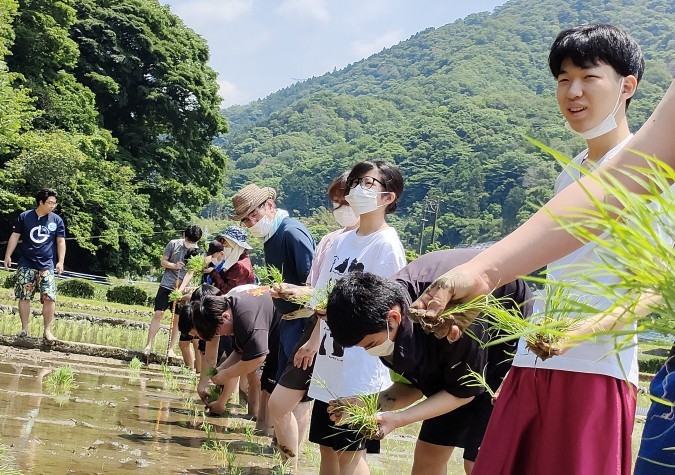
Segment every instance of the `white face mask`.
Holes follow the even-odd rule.
[[[188,249],[193,249],[197,247],[197,245],[196,243],[188,242],[188,241],[184,239],[184,247]]]
[[[222,252],[223,252],[223,255],[222,260],[226,260],[229,258],[233,251],[233,248],[225,247]]]
[[[569,122],[565,122],[565,128],[580,136],[586,140],[590,140],[606,134],[617,128],[618,126],[616,122],[615,117],[621,105],[621,95],[623,91],[624,79],[622,78],[620,82],[619,95],[617,99],[616,104],[613,110],[602,122],[588,130],[584,131],[577,131],[572,128]]]
[[[395,342],[389,339],[390,334],[389,330],[389,326],[387,323],[387,339],[382,343],[366,350],[369,355],[376,357],[385,357],[393,354],[395,347]]]
[[[257,222],[249,230],[254,237],[259,238],[263,238],[267,236],[270,232],[272,226],[272,222],[269,217],[265,215],[264,217]]]
[[[377,198],[378,194],[384,194],[389,192],[382,192],[371,189],[366,189],[359,185],[350,190],[349,194],[345,196],[346,200],[357,215],[365,214],[373,211],[382,206],[386,206],[386,204],[380,205],[377,204]]]
[[[339,225],[346,228],[355,225],[359,220],[359,216],[356,215],[350,205],[349,206],[344,205],[340,207],[333,210],[333,214],[334,218]]]

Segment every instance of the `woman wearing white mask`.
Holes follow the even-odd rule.
[[[207,252],[206,263],[214,266],[206,276],[206,281],[219,289],[225,295],[235,287],[247,284],[253,284],[255,280],[253,268],[248,252],[252,248],[246,241],[246,231],[236,226],[229,226],[214,240],[210,243]]]
[[[297,458],[300,442],[303,438],[309,421],[309,412],[300,407],[309,403],[307,392],[313,369],[313,360],[318,348],[318,341],[313,349],[309,349],[306,344],[313,333],[317,320],[314,315],[307,324],[294,353],[294,359],[287,364],[269,401],[269,413],[275,430],[276,444],[280,448],[283,461],[290,464],[293,473],[297,472]],[[334,180],[329,187],[327,193],[332,203],[334,219],[341,228],[324,236],[316,247],[307,286],[298,286],[284,283],[281,287],[272,288],[272,297],[286,299],[303,294],[311,294],[316,283],[325,258],[331,249],[334,240],[343,233],[357,228],[359,224],[359,216],[355,214],[345,199],[347,178],[350,172],[345,172]],[[318,330],[316,334],[318,340]]]
[[[334,426],[327,411],[329,401],[336,398],[380,392],[391,384],[389,373],[378,358],[368,355],[362,347],[344,348],[334,341],[325,321],[321,320],[318,330],[318,351],[308,395],[315,399],[310,427],[309,440],[320,445],[321,459],[321,473],[362,474],[370,473],[365,460],[366,448],[370,453],[379,451],[379,441],[367,441],[359,438],[358,434]],[[325,289],[351,271],[367,271],[388,278],[406,265],[405,252],[395,229],[387,224],[385,216],[395,210],[403,190],[403,178],[397,168],[383,161],[357,163],[347,178],[348,194],[344,197],[355,213],[360,216],[360,222],[357,229],[342,234],[336,238],[330,251],[326,256],[315,285],[316,289]],[[316,344],[316,338],[309,341]]]

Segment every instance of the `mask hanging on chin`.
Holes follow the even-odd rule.
[[[358,223],[359,219],[359,216],[355,214],[351,206],[347,206],[343,205],[333,210],[333,214],[334,218],[339,225],[345,228],[350,227]]]
[[[614,109],[602,122],[588,130],[584,131],[577,131],[573,129],[569,122],[565,122],[565,128],[587,140],[590,140],[606,134],[617,128],[619,126],[616,122],[615,117],[621,105],[621,95],[623,91],[624,79],[622,78],[620,82],[619,93]]]
[[[374,347],[367,349],[366,352],[370,355],[376,357],[384,357],[389,356],[394,353],[395,346],[395,342],[389,339],[390,335],[389,326],[387,323],[387,339],[382,343]]]
[[[193,249],[197,247],[197,244],[192,242],[188,242],[185,238],[183,244],[185,248],[189,249]]]
[[[272,222],[268,216],[264,216],[262,219],[255,223],[256,224],[249,229],[251,235],[257,238],[264,238],[269,234],[272,227]]]
[[[371,189],[366,189],[359,185],[350,190],[349,194],[345,196],[345,199],[353,210],[355,214],[359,215],[366,214],[375,210],[380,207],[386,206],[386,204],[380,205],[377,204],[377,198],[378,194],[384,194],[389,192],[382,192]]]

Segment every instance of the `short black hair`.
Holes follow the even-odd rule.
[[[351,347],[357,345],[364,337],[387,329],[388,313],[396,304],[400,306],[402,315],[406,315],[408,306],[402,286],[396,282],[371,273],[351,272],[337,282],[329,295],[326,311],[327,315],[327,323],[334,339],[345,347]]]
[[[49,197],[53,197],[57,198],[58,194],[56,190],[49,188],[42,188],[37,192],[35,196],[36,204],[38,206],[43,202],[45,202]]]
[[[380,173],[384,182],[384,187],[385,191],[391,192],[395,193],[396,199],[385,208],[386,214],[392,213],[397,209],[397,205],[403,193],[404,187],[404,181],[402,175],[397,167],[384,161],[378,160],[374,161],[368,161],[360,162],[353,166],[347,178],[346,183],[348,184],[354,180],[364,175],[373,169],[377,169]],[[348,195],[349,189],[346,190]]]
[[[200,338],[209,342],[215,336],[217,328],[223,321],[222,314],[231,308],[226,297],[221,295],[206,295],[199,300],[192,302],[192,311],[195,328]]]
[[[200,255],[204,253],[205,252],[201,249],[196,248],[186,249],[184,256],[184,258],[186,261],[191,258]]]
[[[549,55],[549,68],[555,79],[560,75],[561,65],[566,58],[570,58],[575,65],[581,68],[586,68],[604,63],[612,67],[619,75],[625,77],[633,74],[639,83],[644,73],[645,63],[643,53],[639,45],[632,36],[622,29],[612,25],[604,24],[586,24],[562,31],[558,35],[552,45]],[[631,99],[628,99],[626,103],[628,105]]]
[[[186,227],[184,232],[185,238],[192,242],[196,243],[201,239],[202,235],[202,229],[197,224],[193,224]]]

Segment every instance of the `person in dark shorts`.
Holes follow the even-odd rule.
[[[196,225],[190,225],[185,229],[183,238],[170,241],[165,248],[160,263],[164,270],[158,291],[155,300],[153,317],[149,327],[147,341],[143,353],[147,355],[152,351],[155,338],[165,312],[170,307],[169,296],[172,290],[177,289],[183,280],[187,271],[185,267],[186,263],[186,254],[188,250],[197,248],[197,242],[202,238],[202,229]],[[170,329],[168,357],[176,357],[173,347],[179,333],[176,318],[174,327]]]
[[[236,387],[237,378],[245,376],[263,365],[260,381],[262,390],[256,424],[256,430],[269,431],[266,414],[268,399],[276,384],[277,360],[279,341],[279,327],[281,316],[274,307],[269,291],[257,289],[239,292],[227,296],[207,296],[199,301],[192,302],[194,324],[198,335],[207,342],[204,367],[212,366],[217,346],[210,343],[217,342],[217,336],[228,335],[233,337],[234,352],[221,364],[217,367],[218,373],[211,378],[212,383],[223,385],[223,390],[218,400],[208,405],[212,413],[221,414],[225,409],[226,403]],[[200,398],[205,389],[200,378]]]
[[[465,472],[470,472],[477,455],[492,409],[491,399],[483,387],[468,385],[462,378],[472,371],[483,374],[492,390],[496,391],[508,371],[516,341],[483,348],[480,342],[499,336],[477,322],[470,327],[475,338],[465,335],[454,343],[425,332],[420,325],[411,321],[407,314],[409,306],[437,277],[477,255],[479,250],[464,249],[438,251],[427,254],[410,263],[390,279],[367,273],[354,272],[337,282],[329,297],[327,309],[327,322],[334,339],[346,347],[360,346],[373,356],[378,356],[385,365],[411,383],[396,382],[380,394],[378,419],[382,438],[396,428],[423,420],[415,450],[412,474],[446,473],[448,460],[455,447],[464,447]],[[503,300],[504,306],[518,311],[525,317],[531,313],[531,291],[523,280],[519,279],[493,290],[492,295]],[[426,400],[410,406],[424,396]],[[332,413],[331,417],[334,421],[340,415]],[[328,412],[333,410],[329,403]]]

